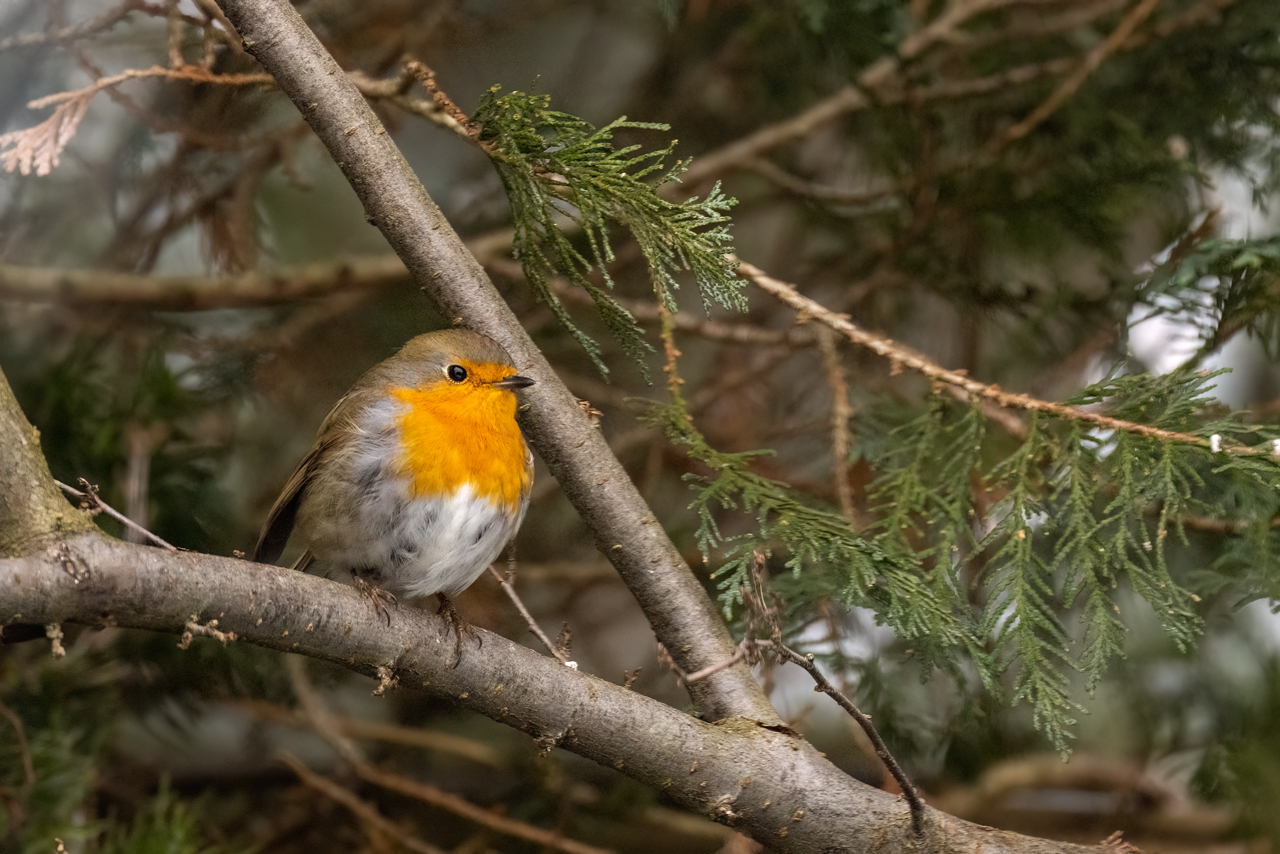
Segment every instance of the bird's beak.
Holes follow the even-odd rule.
[[[513,390],[522,388],[526,388],[535,384],[535,380],[519,375],[511,375],[490,384],[492,387],[505,390]]]

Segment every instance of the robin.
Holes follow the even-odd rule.
[[[349,571],[388,619],[385,604],[399,596],[415,598],[438,594],[444,612],[458,628],[463,625],[449,599],[470,586],[515,535],[528,506],[533,474],[532,457],[516,422],[516,391],[535,382],[518,374],[507,352],[494,340],[463,329],[430,332],[412,339],[396,354],[368,371],[337,403],[322,424],[315,445],[300,461],[270,512],[253,555],[256,562],[277,562],[292,532],[307,546],[294,569],[314,568],[326,574]]]

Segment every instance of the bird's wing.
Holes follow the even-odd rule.
[[[297,571],[306,572],[315,559],[314,554],[307,548],[299,557],[292,566],[292,569]]]
[[[282,492],[269,512],[253,554],[254,562],[274,564],[280,557],[291,534],[305,488],[312,478],[315,465],[332,442],[326,444],[322,438],[299,463],[289,478]]]
[[[269,513],[254,551],[253,561],[273,564],[279,559],[291,534],[305,490],[315,475],[317,463],[326,456],[344,431],[345,426],[363,404],[365,395],[351,391],[334,406],[322,424],[317,442],[298,464]]]

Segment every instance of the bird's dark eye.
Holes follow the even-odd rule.
[[[455,364],[447,367],[446,372],[449,379],[456,383],[460,383],[466,380],[468,375],[466,369],[459,365]]]

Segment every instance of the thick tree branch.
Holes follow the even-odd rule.
[[[178,553],[117,541],[93,531],[66,538],[58,547],[0,561],[0,618],[4,621],[101,623],[180,634],[188,621],[213,621],[245,642],[333,662],[375,678],[381,668],[390,668],[403,686],[418,688],[524,731],[548,747],[557,746],[613,768],[657,788],[683,806],[766,842],[773,850],[804,852],[918,851],[906,802],[851,779],[784,727],[767,727],[739,716],[712,725],[629,690],[566,667],[502,637],[483,632],[483,653],[464,655],[457,668],[452,668],[453,629],[430,611],[403,605],[395,610],[390,628],[376,617],[368,598],[343,585],[286,569],[194,553]],[[931,810],[928,814],[929,851],[1084,852],[1099,849],[1041,841],[973,825]]]
[[[714,606],[641,497],[597,429],[564,386],[426,192],[371,108],[289,3],[278,0],[223,0],[222,7],[241,35],[245,48],[271,73],[280,87],[298,106],[362,200],[369,221],[378,227],[419,284],[447,315],[501,342],[523,373],[539,381],[526,396],[531,408],[525,426],[531,442],[594,534],[598,548],[610,559],[641,605],[656,634],[686,671],[698,670],[732,655],[733,643]],[[744,715],[773,724],[780,720],[747,668],[739,664],[690,687],[694,702],[709,720]]]
[[[96,529],[88,513],[72,508],[62,496],[49,471],[47,463],[39,449],[39,432],[25,418],[4,376],[0,372],[0,556],[12,556],[26,553],[62,535],[79,533]],[[0,614],[0,623],[6,622],[5,616]]]
[[[483,653],[467,654],[453,667],[453,629],[442,617],[412,606],[396,607],[390,627],[377,617],[370,599],[350,587],[283,568],[187,552],[175,552],[113,540],[95,529],[86,514],[70,509],[60,496],[27,423],[0,372],[0,532],[18,532],[8,557],[0,556],[0,624],[77,622],[184,634],[190,625],[217,626],[223,638],[329,661],[389,683],[418,688],[526,732],[548,749],[559,746],[653,786],[685,807],[767,843],[773,850],[804,852],[916,851],[1057,852],[1072,854],[1098,849],[1040,841],[970,824],[930,809],[926,816],[924,841],[915,836],[906,803],[849,778],[788,728],[737,715],[709,724],[657,701],[563,665],[503,638],[483,633]],[[24,497],[32,497],[42,512],[25,514]]]

